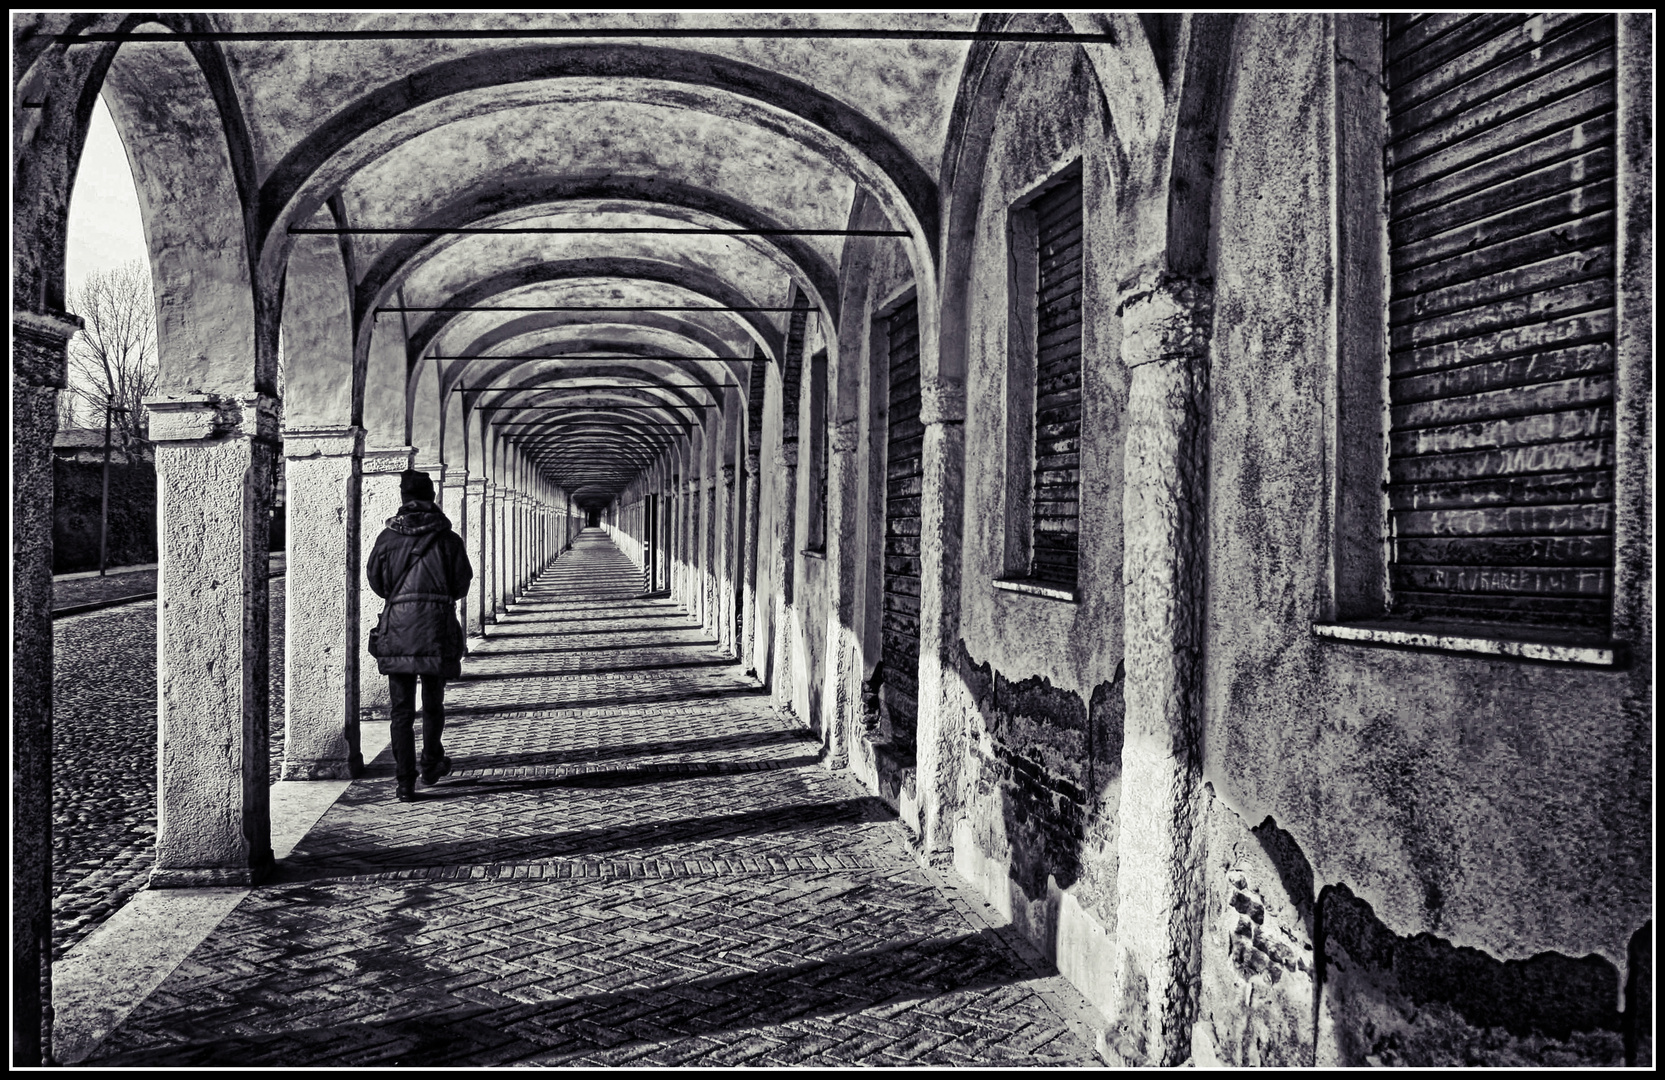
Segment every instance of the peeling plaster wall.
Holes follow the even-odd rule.
[[[1207,616],[1205,774],[1215,794],[1209,813],[1201,1014],[1194,1043],[1198,1064],[1296,1063],[1363,1064],[1622,1064],[1618,1010],[1633,937],[1651,917],[1650,641],[1633,641],[1629,671],[1537,664],[1322,642],[1309,628],[1323,617],[1329,504],[1323,376],[1339,360],[1333,330],[1333,64],[1328,18],[1266,15],[1241,21],[1218,168]],[[1315,975],[1304,967],[1316,935],[1322,1004],[1317,1021],[1296,1022],[1311,1006]],[[1251,823],[1275,832],[1287,872]]]
[[[1015,63],[997,116],[983,182],[970,300],[965,457],[966,506],[957,669],[947,707],[961,711],[970,755],[960,784],[964,814],[953,834],[956,866],[1096,1003],[1108,1003],[1114,938],[1122,724],[1121,657],[1122,592],[1121,487],[1126,375],[1119,358],[1115,284],[1114,198],[1101,93],[1085,55],[1072,46],[1033,46]],[[1009,333],[1032,333],[1033,317],[1010,326],[1010,260],[1035,256],[1007,250],[1010,207],[1079,159],[1084,174],[1083,396],[1080,508],[1080,570],[1076,602],[999,589],[994,581],[1007,576],[1008,530],[1030,528],[1025,502],[1032,479],[1032,444],[1020,468],[1009,463],[1008,422],[1026,431],[1033,420],[1033,392],[1011,384]]]

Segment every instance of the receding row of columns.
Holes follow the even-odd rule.
[[[603,524],[623,552],[642,569],[644,590],[660,592],[685,609],[712,638],[721,654],[751,663],[750,648],[743,648],[743,638],[753,633],[757,512],[756,457],[747,458],[744,470],[724,458],[731,458],[738,429],[732,427],[727,435],[706,439],[688,452],[689,461],[668,456],[639,477],[605,510]]]
[[[432,475],[442,508],[465,539],[477,579],[465,617],[473,634],[483,633],[572,540],[575,513],[566,494],[526,469],[502,471],[494,478],[417,461],[417,447],[366,447],[364,430],[351,427],[284,432],[280,443],[278,401],[258,394],[242,398],[184,396],[148,401],[158,480],[160,790],[154,888],[252,884],[272,862],[268,808],[268,535],[274,455],[287,457],[288,508],[283,779],[350,778],[363,772],[359,720],[387,704],[387,682],[366,650],[367,633],[382,608],[364,575],[374,538],[401,507],[400,474],[413,466]]]

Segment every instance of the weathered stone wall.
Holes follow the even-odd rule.
[[[1101,93],[1085,53],[1071,46],[1028,46],[1014,65],[1000,102],[982,183],[980,218],[972,261],[965,450],[966,504],[957,675],[949,681],[949,707],[964,716],[968,756],[960,782],[962,817],[954,833],[955,864],[1096,1002],[1106,1001],[1114,937],[1121,750],[1121,487],[1126,375],[1118,356],[1116,309],[1114,197]],[[1033,381],[1013,363],[1032,363],[1028,347],[1013,348],[1013,335],[1034,334],[1034,313],[1012,300],[1014,263],[1034,253],[1008,251],[1011,206],[1079,159],[1084,177],[1083,350],[1079,578],[1074,600],[999,589],[996,580],[1025,572],[1009,565],[1010,531],[1029,529],[1028,494],[1032,478]]]
[[[1650,635],[1632,641],[1629,669],[1534,663],[1336,643],[1314,637],[1326,598],[1333,462],[1326,459],[1325,377],[1351,357],[1334,333],[1337,208],[1333,201],[1335,55],[1329,18],[1257,15],[1240,22],[1218,167],[1215,331],[1211,370],[1205,773],[1216,795],[1209,812],[1202,1006],[1194,1049],[1227,1064],[1312,1061],[1333,1064],[1620,1064],[1623,989],[1633,937],[1651,918]],[[1317,1033],[1307,1013],[1318,985]]]

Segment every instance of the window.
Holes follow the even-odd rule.
[[[1031,205],[1037,242],[1034,449],[1034,474],[1030,578],[1072,587],[1076,584],[1078,560],[1082,350],[1082,183],[1079,171],[1038,196]]]
[[[1079,481],[1082,401],[1083,191],[1080,165],[1077,161],[1012,206],[1008,221],[1009,283],[1006,439],[1007,443],[1006,545],[1003,574],[996,587],[1072,600],[1078,577],[1079,539]]]
[[[1608,626],[1613,583],[1615,224],[1615,18],[1567,12],[1554,15],[1391,15],[1385,20],[1383,63],[1388,100],[1385,156],[1389,259],[1387,512],[1389,610],[1394,616],[1602,630]]]
[[[826,349],[820,349],[810,359],[810,454],[807,464],[813,470],[808,482],[809,509],[807,553],[824,554],[826,549],[830,446],[828,422],[829,388],[828,355]]]

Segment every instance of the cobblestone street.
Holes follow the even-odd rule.
[[[156,602],[151,600],[58,619],[54,624],[54,689],[53,908],[54,956],[62,956],[143,887],[154,858],[157,771]],[[283,748],[284,577],[270,582],[271,778],[276,781]],[[93,578],[71,581],[59,590],[59,600],[79,602],[155,587],[155,571],[123,576],[130,581]]]
[[[641,576],[601,532],[590,530],[480,642],[448,694],[445,745],[455,770],[409,805],[396,802],[390,753],[377,757],[294,850],[86,1060],[104,1066],[615,1064],[1097,1065],[1084,999],[944,874],[918,864],[895,817],[848,778],[821,768],[818,743],[770,707],[763,689],[722,658],[686,614],[663,599],[636,598]],[[150,616],[132,612],[118,625],[140,637]],[[119,774],[144,772],[137,759]]]

